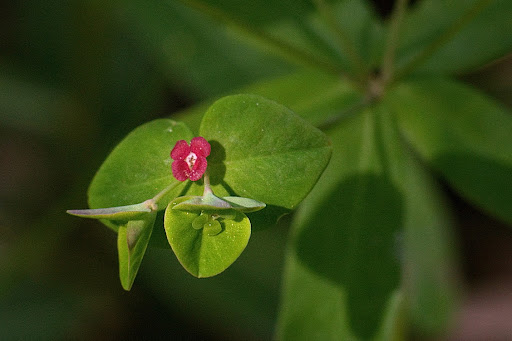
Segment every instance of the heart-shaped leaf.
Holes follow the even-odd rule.
[[[325,168],[330,158],[331,152],[330,142],[325,134],[285,107],[275,102],[256,95],[235,95],[222,98],[213,104],[206,113],[200,126],[200,135],[206,138],[212,144],[212,151],[208,161],[212,184],[238,196],[251,198],[273,206],[292,209],[308,194]]]
[[[226,210],[216,211],[184,211],[171,209],[180,203],[191,199],[191,197],[179,197],[169,203],[165,213],[164,224],[168,241],[180,263],[188,272],[197,277],[209,277],[219,274],[229,267],[239,256],[247,245],[251,232],[251,225],[249,220],[241,211],[231,210],[228,215]]]
[[[160,207],[165,208],[168,202],[179,195],[185,185],[174,178],[171,169],[170,151],[178,140],[189,140],[194,136],[185,124],[166,119],[159,119],[147,123],[135,129],[117,145],[101,166],[90,185],[88,193],[89,199],[89,206],[94,209],[127,205],[142,202],[155,196],[158,192],[174,183],[176,187],[160,200]]]
[[[119,275],[123,288],[128,291],[130,290],[140,266],[141,262],[152,234],[154,224],[156,216],[156,212],[148,213],[142,220],[130,220],[127,224],[119,226],[117,243],[118,247],[119,269]]]

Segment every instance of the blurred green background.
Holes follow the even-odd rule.
[[[104,339],[145,336],[193,339],[270,339],[274,333],[289,218],[283,219],[277,228],[254,233],[247,249],[236,263],[220,276],[199,280],[187,274],[170,250],[149,249],[131,293],[123,291],[118,280],[116,236],[98,222],[74,218],[64,213],[67,208],[86,208],[86,189],[97,168],[119,140],[137,126],[151,119],[169,116],[193,105],[230,93],[253,82],[290,73],[295,67],[244,44],[206,17],[174,1],[58,1],[26,0],[0,3],[0,339],[36,338],[41,339],[69,338]],[[512,233],[509,227],[485,215],[446,189],[456,211],[464,284],[468,293],[452,337],[461,340],[469,334],[512,331]],[[507,58],[462,78],[512,108],[512,59]],[[392,1],[379,1],[374,4],[382,16],[388,15]]]

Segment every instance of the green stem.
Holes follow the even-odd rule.
[[[248,24],[230,15],[215,7],[209,5],[199,0],[179,0],[184,4],[201,12],[220,22],[240,32],[253,39],[258,43],[262,44],[282,57],[301,64],[325,70],[326,72],[338,75],[346,73],[340,66],[333,62],[314,55],[309,52],[292,45],[287,42],[272,36],[267,33]]]
[[[204,186],[204,190],[203,195],[204,196],[210,193],[213,194],[213,190],[211,189],[209,175],[207,170],[206,170],[203,177]]]
[[[384,86],[388,84],[392,81],[394,73],[395,56],[396,52],[399,45],[401,25],[402,25],[404,15],[408,4],[408,0],[397,0],[394,8],[392,14],[390,28],[387,42],[386,49],[383,59],[381,70],[382,70],[382,80]]]
[[[469,9],[457,20],[450,26],[434,41],[415,57],[398,72],[397,78],[403,78],[407,76],[436,52],[440,48],[450,40],[465,26],[487,6],[493,1],[491,0],[481,0],[477,2]]]
[[[359,76],[362,76],[367,70],[365,63],[361,57],[358,53],[351,39],[340,26],[337,22],[337,20],[333,14],[333,9],[323,0],[313,0],[319,12],[323,17],[327,24],[334,33],[340,47],[347,52],[347,56],[356,69]]]
[[[332,116],[328,118],[316,127],[323,131],[327,130],[339,122],[356,114],[374,102],[374,98],[371,96],[365,96],[361,100],[350,106],[345,110],[336,115]]]

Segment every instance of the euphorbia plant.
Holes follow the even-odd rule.
[[[306,196],[318,179],[329,161],[332,149],[326,135],[280,104],[255,95],[236,95],[223,98],[213,104],[204,115],[198,137],[193,137],[193,133],[185,124],[166,119],[152,121],[134,130],[115,148],[99,169],[89,188],[89,209],[68,211],[68,213],[87,218],[99,219],[118,233],[119,272],[122,285],[127,291],[131,288],[154,229],[164,227],[168,242],[183,267],[195,277],[207,277],[219,274],[236,260],[248,243],[252,229],[274,224],[281,215],[291,210]],[[250,217],[254,214],[260,214],[257,224],[251,224]],[[165,211],[163,225],[158,213]]]
[[[457,76],[512,52],[512,2],[503,0],[422,0],[410,6],[406,0],[398,0],[388,21],[378,19],[367,0],[323,1],[271,1],[231,2],[212,0],[182,0],[178,1],[242,33],[242,37],[300,67],[289,74],[248,86],[249,91],[278,100],[327,133],[332,142],[333,154],[330,164],[294,219],[287,250],[277,334],[279,339],[334,340],[405,339],[409,330],[436,333],[447,329],[456,303],[453,248],[450,233],[452,223],[438,178],[470,203],[511,224],[512,124],[509,110],[494,99],[461,82]],[[165,221],[178,229],[166,228],[171,240],[183,240],[183,244],[173,248],[186,269],[199,277],[219,271],[213,267],[201,268],[205,261],[198,252],[187,253],[189,242],[198,235],[216,238],[219,224],[247,213],[252,229],[269,224],[304,198],[326,162],[328,154],[293,146],[309,135],[302,125],[290,125],[282,115],[250,106],[252,114],[238,115],[246,107],[242,100],[233,111],[218,103],[206,113],[198,133],[211,144],[211,154],[207,156],[211,194],[202,180],[178,182],[169,174],[169,151],[177,140],[191,141],[193,137],[183,125],[164,121],[153,122],[134,131],[105,162],[90,187],[89,199],[92,209],[144,202],[137,206],[147,218],[127,229],[137,231],[152,219],[151,213],[168,205],[187,209],[166,209]],[[189,61],[178,54],[173,64],[181,67],[198,89],[216,89],[226,78],[232,64],[251,75],[262,66],[243,57],[243,64],[229,48],[233,44],[216,44],[220,39],[217,30],[213,37],[204,34],[194,42],[199,47],[210,37],[207,53],[198,53]],[[229,202],[226,196],[246,198],[267,204],[259,212],[212,212],[196,209],[205,202]],[[156,34],[152,22],[137,12],[136,20],[145,30],[141,36],[151,36],[159,53],[181,27],[168,20]],[[155,2],[154,15],[171,5],[168,16],[185,8],[168,0],[161,7]],[[158,209],[146,200],[163,188],[168,188],[157,200]],[[202,58],[213,56],[215,48],[220,55],[214,68]],[[202,72],[205,65],[222,72],[212,83],[212,72]],[[106,221],[108,225],[122,232],[124,222]],[[240,252],[233,247],[227,254],[230,261]],[[192,111],[182,118],[194,122]],[[134,135],[151,135],[151,138],[133,139]],[[155,228],[160,228],[161,217],[157,214]],[[173,137],[160,135],[170,128]],[[177,171],[188,172],[182,162]],[[161,139],[167,146],[155,149]],[[328,148],[323,136],[321,149]],[[190,171],[199,165],[186,164]],[[228,260],[215,261],[224,267]],[[140,218],[140,211],[130,212]]]

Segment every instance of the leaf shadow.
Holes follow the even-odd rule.
[[[226,160],[226,152],[224,147],[218,141],[214,140],[210,140],[211,152],[207,159],[208,161],[208,171],[210,178],[210,183],[214,186],[223,183],[226,171],[225,158]]]
[[[337,186],[325,199],[316,212],[304,225],[304,229],[299,232],[296,242],[296,251],[300,260],[314,272],[345,289],[347,293],[347,307],[353,331],[364,339],[372,337],[381,323],[388,299],[394,290],[398,288],[400,281],[400,259],[398,242],[400,237],[402,224],[403,199],[401,194],[390,180],[386,176],[369,174],[359,174],[348,178]]]

